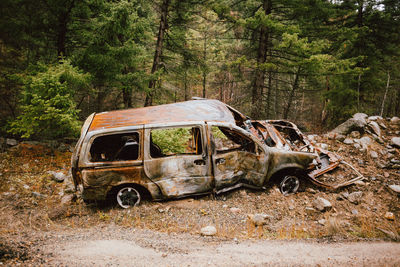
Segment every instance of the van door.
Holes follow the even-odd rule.
[[[258,187],[262,187],[266,178],[268,168],[267,163],[267,155],[262,147],[243,130],[224,126],[216,124],[208,125],[210,137],[210,142],[212,145],[212,160],[216,191],[219,192],[227,191],[233,187],[238,187],[242,184],[246,184]]]
[[[164,198],[178,197],[193,194],[199,194],[211,191],[212,187],[211,163],[207,152],[204,131],[205,133],[204,125],[194,125],[189,126],[169,127],[157,127],[145,129],[145,154],[144,167],[146,176],[158,186]]]

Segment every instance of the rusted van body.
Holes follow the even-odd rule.
[[[138,204],[143,197],[149,197],[154,200],[160,200],[213,192],[219,193],[239,187],[263,188],[271,177],[279,173],[295,173],[294,170],[305,172],[316,157],[315,153],[287,151],[268,146],[250,130],[251,124],[250,120],[234,109],[220,101],[203,99],[156,106],[91,114],[83,125],[80,138],[72,156],[72,173],[75,186],[81,188],[83,200],[103,200],[110,196],[114,197],[121,206],[125,208]],[[284,176],[286,182],[280,187],[284,194],[297,190],[299,182],[295,175]]]

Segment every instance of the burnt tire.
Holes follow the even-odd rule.
[[[294,194],[297,192],[300,186],[300,180],[298,176],[294,175],[285,175],[282,179],[279,185],[280,192],[285,196],[287,195]]]
[[[120,187],[115,196],[117,202],[120,207],[125,209],[133,207],[139,205],[140,201],[141,201],[142,197],[139,190],[136,188],[130,185],[125,185],[127,186]]]

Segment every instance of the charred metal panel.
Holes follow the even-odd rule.
[[[201,121],[214,121],[230,123],[236,123],[232,113],[223,102],[215,100],[192,100],[194,101],[189,101],[171,104],[123,110],[105,112],[96,114],[88,131],[93,131],[103,129],[107,129],[146,124],[152,124],[176,122]]]

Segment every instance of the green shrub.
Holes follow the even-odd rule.
[[[77,136],[79,132],[80,125],[77,119],[78,112],[73,97],[77,86],[81,88],[85,85],[89,78],[87,75],[81,73],[67,62],[63,63],[48,67],[44,71],[27,77],[23,91],[23,97],[20,104],[21,113],[16,120],[10,122],[8,132],[19,135],[24,138],[43,139],[48,139]]]

